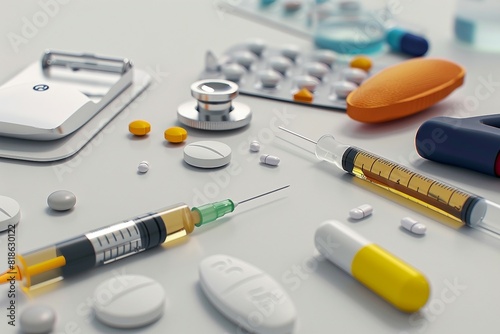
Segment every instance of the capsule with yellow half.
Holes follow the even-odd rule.
[[[417,311],[425,305],[430,295],[430,286],[428,281],[422,273],[413,267],[377,245],[369,241],[345,225],[337,221],[330,220],[321,224],[315,234],[315,246],[322,255],[348,273],[372,291],[401,311],[411,313]]]

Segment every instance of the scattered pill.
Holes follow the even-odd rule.
[[[294,333],[297,320],[297,312],[292,300],[283,286],[271,276],[254,266],[237,258],[220,254],[211,256],[200,262],[198,269],[201,289],[214,307],[229,319],[238,324],[239,332],[265,334]],[[266,316],[261,315],[263,310],[267,311]],[[256,314],[255,321],[249,316]]]
[[[257,141],[255,140],[250,143],[250,151],[254,152],[258,152],[260,149],[260,143]]]
[[[184,128],[180,127],[171,127],[164,131],[164,138],[171,143],[180,143],[186,140],[187,138],[187,132]]]
[[[266,154],[264,154],[260,156],[260,162],[266,164],[266,165],[277,166],[280,162],[280,158],[275,156],[273,156]]]
[[[56,314],[54,310],[50,307],[45,305],[38,304],[29,306],[23,310],[21,314],[19,319],[20,323],[21,332],[29,334],[37,334],[48,333],[52,331],[55,323],[56,318]]]
[[[338,98],[344,99],[353,91],[358,87],[355,83],[348,81],[337,81],[339,82],[334,82],[332,86],[335,94]]]
[[[401,221],[401,225],[406,229],[411,232],[417,234],[422,235],[426,233],[426,226],[423,224],[409,217],[404,217]]]
[[[123,275],[108,279],[99,285],[94,292],[94,308],[97,319],[109,326],[117,328],[133,328],[142,327],[152,323],[160,318],[164,314],[165,298],[165,292],[162,286],[156,281],[150,278],[144,276],[128,275]]]
[[[312,62],[314,63],[309,63],[304,66],[305,69],[308,74],[317,78],[321,80],[326,74],[330,71],[328,66],[323,63],[319,62]]]
[[[237,82],[241,79],[244,74],[245,74],[246,70],[242,65],[235,63],[230,63],[222,66],[222,72],[226,80]]]
[[[143,161],[139,163],[138,168],[138,172],[141,173],[145,173],[149,171],[149,162],[145,161]]]
[[[372,206],[368,204],[364,204],[362,205],[357,207],[350,210],[349,213],[350,218],[358,220],[366,217],[372,214],[373,210]]]
[[[370,70],[372,66],[372,62],[370,58],[365,56],[355,56],[350,62],[350,67],[353,68],[358,68],[363,70],[367,72],[370,71]]]
[[[184,148],[184,161],[190,165],[201,168],[214,168],[221,167],[229,163],[231,159],[231,148],[227,145],[221,142],[213,141],[198,141],[200,142],[195,142],[188,145]]]
[[[304,76],[298,76],[294,78],[296,84],[299,89],[301,89],[305,88],[311,92],[314,92],[319,85],[320,85],[320,81],[316,78],[312,76],[306,75],[302,75]]]
[[[76,196],[72,192],[65,190],[59,190],[50,194],[47,199],[47,203],[49,207],[53,210],[58,211],[66,211],[71,209],[75,206],[76,202]]]
[[[18,202],[13,199],[9,197],[4,196],[0,196],[0,232],[7,230],[10,226],[15,225],[19,222],[20,218],[20,206]]]
[[[129,132],[135,135],[136,136],[143,136],[149,133],[151,129],[151,127],[150,123],[144,120],[135,120],[129,124]]]
[[[284,56],[275,56],[269,59],[269,61],[271,68],[283,75],[285,75],[287,71],[291,68],[293,64],[292,61],[288,58]]]
[[[277,71],[269,69],[270,70],[264,70],[259,72],[258,75],[260,79],[263,88],[276,88],[282,77],[281,76]]]
[[[312,102],[314,97],[312,93],[306,88],[303,88],[293,95],[293,97],[295,101],[304,102],[308,102],[308,103]]]
[[[355,83],[359,85],[365,80],[368,76],[367,72],[361,69],[357,68],[347,68],[342,71],[342,75],[346,81],[354,82]]]

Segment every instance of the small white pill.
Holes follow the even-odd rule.
[[[353,82],[359,85],[368,77],[368,73],[365,71],[361,69],[357,68],[347,68],[342,71],[342,75],[345,80],[348,81]]]
[[[286,57],[295,62],[295,61],[300,54],[300,49],[297,45],[289,44],[282,47],[281,54]]]
[[[422,235],[426,233],[426,226],[423,224],[409,217],[403,217],[401,221],[401,225],[406,229],[411,232],[417,234]]]
[[[303,76],[298,76],[293,79],[296,83],[299,90],[305,88],[312,92],[316,90],[320,83],[320,81],[316,78],[312,76],[306,75],[301,75]]]
[[[258,75],[262,85],[262,87],[267,88],[276,88],[282,77],[281,76],[277,71],[269,69],[270,70],[264,70],[259,72]]]
[[[273,166],[277,166],[280,162],[280,158],[275,156],[273,156],[266,154],[264,154],[260,156],[260,162],[265,164]]]
[[[250,151],[254,152],[258,152],[260,149],[260,143],[257,141],[255,140],[250,143]]]
[[[372,206],[368,204],[364,204],[362,205],[357,207],[350,210],[349,213],[350,218],[358,220],[366,217],[372,214],[373,210]]]
[[[271,68],[283,75],[285,75],[287,71],[291,68],[293,64],[291,60],[288,58],[284,56],[275,56],[269,59],[269,61]]]
[[[65,190],[59,190],[50,194],[47,199],[47,203],[49,207],[53,210],[58,211],[66,211],[71,209],[75,206],[76,202],[76,196],[72,192]]]
[[[138,172],[143,173],[144,173],[148,172],[149,168],[149,164],[148,161],[143,161],[139,163],[138,168]]]
[[[330,67],[334,64],[337,59],[337,54],[334,52],[330,50],[322,50],[324,49],[315,51],[313,56],[316,61],[323,63]]]
[[[238,51],[233,54],[233,58],[235,62],[243,66],[248,69],[250,68],[252,64],[256,61],[257,56],[256,58],[255,54],[249,51],[243,50],[239,50],[241,51]]]
[[[266,43],[261,39],[258,38],[254,39],[248,40],[246,44],[248,49],[252,52],[258,56],[262,56],[261,55],[263,51],[266,47]]]
[[[246,71],[244,67],[242,65],[235,63],[230,63],[222,66],[222,72],[225,78],[226,79],[230,81],[237,82],[242,78]]]
[[[330,71],[328,66],[323,63],[319,62],[312,62],[314,63],[309,63],[305,65],[305,69],[308,74],[321,80],[326,74]]]
[[[332,86],[335,94],[337,97],[341,99],[345,99],[351,92],[358,88],[358,87],[359,86],[352,82],[348,81],[337,81],[339,82],[334,82]]]

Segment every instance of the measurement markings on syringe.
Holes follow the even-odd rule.
[[[96,259],[96,263],[108,263],[137,252],[143,250],[141,236],[134,221],[128,221],[123,223],[88,233],[86,235],[92,244],[95,252]],[[127,231],[126,235],[121,231]]]

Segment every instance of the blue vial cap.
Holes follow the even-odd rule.
[[[387,34],[386,39],[392,50],[413,56],[418,57],[424,55],[428,50],[429,46],[428,42],[425,38],[421,36],[415,35],[404,30],[399,28],[394,28],[389,30]]]

